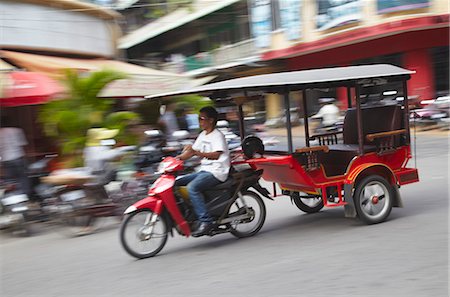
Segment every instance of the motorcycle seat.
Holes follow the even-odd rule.
[[[208,190],[208,191],[223,190],[228,190],[235,185],[235,179],[230,176],[228,176],[227,180],[215,186]]]

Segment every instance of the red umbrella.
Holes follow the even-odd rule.
[[[38,104],[44,103],[50,100],[63,91],[62,87],[59,83],[43,74],[35,72],[17,71],[5,73],[1,80],[0,87],[0,106],[7,107]]]

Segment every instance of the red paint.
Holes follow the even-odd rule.
[[[416,71],[416,74],[411,76],[411,78],[408,82],[408,91],[409,95],[415,95],[419,96],[419,100],[423,100],[430,99],[434,98],[435,92],[434,76],[433,69],[433,65],[431,56],[429,52],[426,48],[405,52],[403,66],[408,69]]]
[[[359,175],[367,169],[371,169],[376,171],[380,171],[384,168],[391,172],[391,182],[402,184],[411,183],[419,180],[409,180],[403,183],[399,181],[399,176],[413,172],[417,173],[417,169],[405,168],[410,158],[410,146],[398,147],[396,151],[390,154],[382,155],[375,153],[369,153],[355,158],[348,166],[345,175],[326,177],[322,164],[319,169],[308,171],[291,155],[285,156],[267,156],[263,158],[251,159],[238,163],[248,163],[252,168],[264,170],[262,177],[267,181],[278,183],[282,189],[311,193],[320,193],[322,190],[324,205],[329,207],[345,205],[341,192],[344,184],[353,184]],[[339,201],[336,203],[328,203],[326,197],[326,187],[337,187]]]
[[[2,79],[3,89],[0,93],[0,106],[7,107],[11,107],[27,105],[40,104],[44,103],[50,100],[58,94],[63,92],[62,86],[55,81],[43,74],[35,72],[18,71],[14,71],[6,74]]]
[[[399,53],[404,53],[403,67],[418,71],[408,83],[408,96],[419,95],[421,100],[435,98],[435,88],[431,57],[427,49],[435,47],[449,45],[449,14],[444,15],[428,16],[403,20],[393,21],[366,28],[359,28],[320,39],[316,41],[301,43],[285,49],[266,52],[263,56],[262,60],[285,59],[288,70],[300,70],[324,67],[350,65],[360,60],[380,56]],[[343,90],[338,90],[337,98],[342,108],[346,106],[347,98]]]
[[[285,49],[270,51],[263,54],[262,59],[267,60],[285,58],[299,58],[303,63],[295,63],[295,59],[292,62],[298,66],[290,70],[314,68],[327,65],[334,65],[351,62],[358,59],[399,52],[414,49],[426,47],[444,46],[449,44],[449,15],[443,15],[429,16],[389,22],[370,27],[359,28],[330,36],[316,41],[301,43]]]
[[[148,197],[141,200],[133,204],[137,209],[149,209],[160,215],[166,208],[174,221],[179,227],[185,236],[189,236],[191,233],[190,227],[179,210],[176,201],[173,191],[173,187],[175,182],[175,176],[170,174],[164,174],[153,184],[148,193]],[[183,162],[180,160],[173,158],[166,158],[166,162],[172,162],[168,167],[177,169],[181,169]]]

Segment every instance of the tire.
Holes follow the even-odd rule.
[[[52,215],[52,220],[62,232],[67,236],[79,236],[91,234],[95,231],[94,225],[96,221],[96,218],[90,214],[88,214],[83,210],[96,203],[86,196],[71,200],[71,199],[63,198],[75,193],[83,193],[81,188],[64,189],[56,194],[55,211]]]
[[[323,200],[320,196],[308,198],[302,198],[298,192],[291,193],[291,197],[294,203],[297,207],[298,208],[304,212],[309,213],[315,213],[320,211],[324,206]]]
[[[357,185],[353,197],[357,214],[361,220],[367,224],[376,224],[385,221],[392,209],[393,204],[394,192],[391,184],[382,177],[377,175],[373,175],[363,178]]]
[[[248,213],[249,210],[252,214],[250,218],[230,223],[230,233],[239,238],[243,238],[252,236],[256,234],[262,227],[265,221],[266,215],[266,210],[265,205],[263,201],[259,195],[253,192],[249,191],[242,192],[242,198],[237,198],[236,200],[230,208],[229,215],[237,212]],[[243,199],[245,202],[245,206],[241,200]]]
[[[123,247],[128,254],[139,259],[152,257],[159,253],[166,244],[168,236],[168,224],[164,218],[153,213],[151,210],[143,209],[144,210],[139,210],[126,216],[122,222],[120,229],[120,240]],[[157,216],[155,223],[151,226],[148,223],[146,227],[145,222],[151,220],[153,215]],[[146,246],[151,243],[155,243],[154,247],[148,247]],[[146,234],[145,231],[148,232],[150,227],[152,227],[150,234]]]

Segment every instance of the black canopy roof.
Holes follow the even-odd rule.
[[[208,96],[215,94],[228,94],[237,92],[257,90],[268,92],[279,92],[286,89],[302,89],[325,85],[354,84],[361,84],[367,79],[385,78],[388,79],[408,79],[410,75],[416,72],[387,64],[375,64],[373,65],[368,65],[326,68],[287,72],[259,75],[234,79],[208,84],[190,89],[147,96],[145,97],[152,99],[191,94],[196,94]]]

